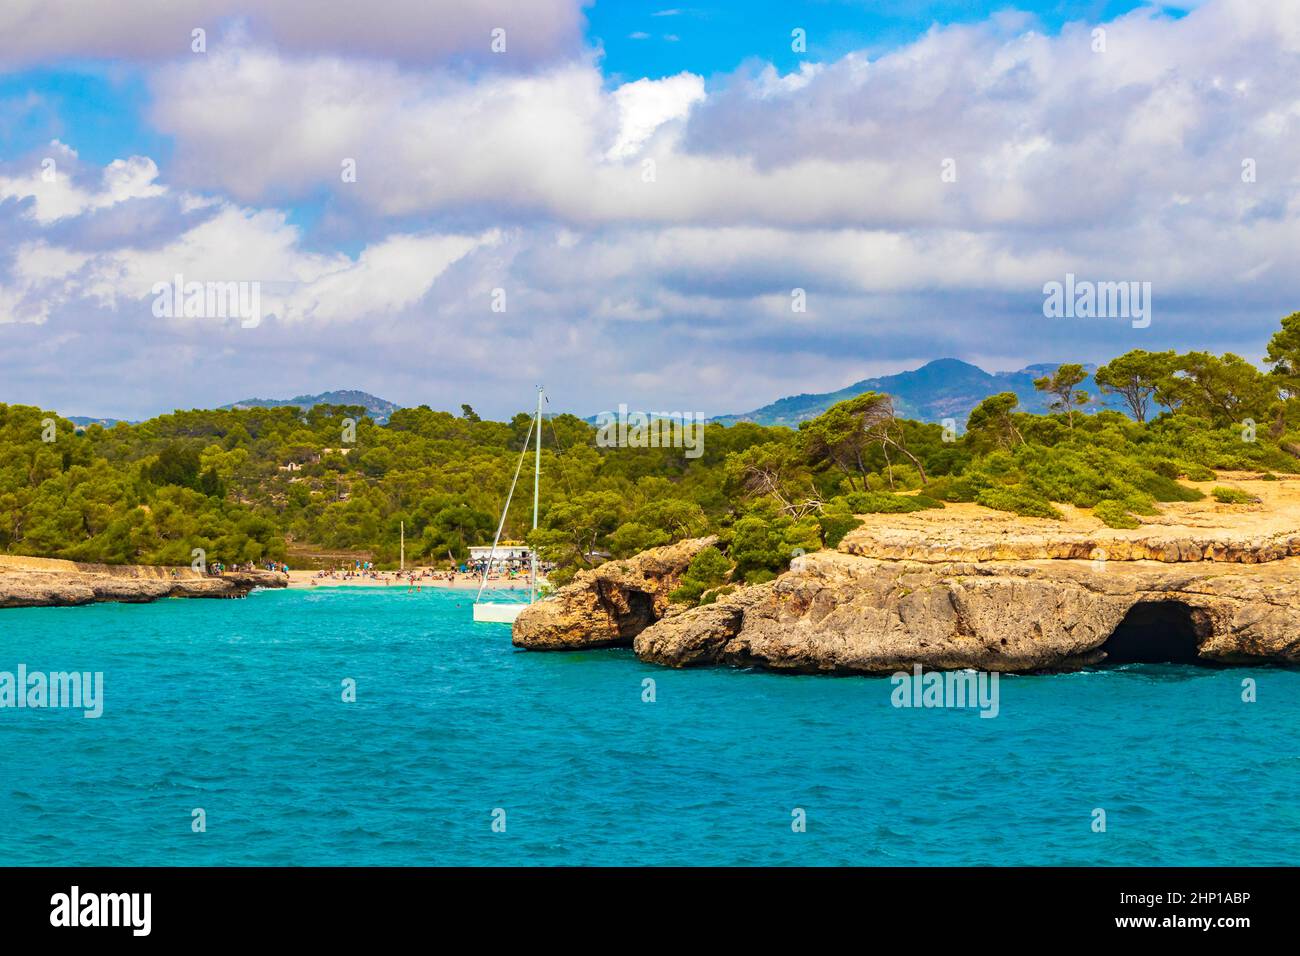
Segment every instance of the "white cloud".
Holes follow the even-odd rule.
[[[476,216],[482,226],[543,217],[585,227],[603,223],[767,225],[781,227],[1001,229],[1022,232],[1115,228],[1163,211],[1174,192],[1201,197],[1189,215],[1223,218],[1239,206],[1240,182],[1231,172],[1247,155],[1271,170],[1285,170],[1300,143],[1300,77],[1281,67],[1300,46],[1296,0],[1269,6],[1242,0],[1221,0],[1174,20],[1145,9],[1108,24],[1107,53],[1092,53],[1089,24],[1071,24],[1054,38],[1033,32],[1022,15],[995,18],[983,24],[933,29],[917,41],[872,61],[856,53],[781,76],[770,68],[737,74],[708,91],[694,74],[631,82],[608,91],[595,64],[571,60],[528,75],[486,74],[472,78],[332,57],[285,58],[265,49],[225,52],[168,66],[155,78],[155,121],[177,140],[176,176],[188,187],[223,190],[244,202],[281,201],[326,187],[360,216]],[[1276,202],[1289,187],[1277,177],[1255,184],[1255,201]],[[358,160],[358,182],[341,184],[337,171],[344,157]],[[955,163],[956,183],[941,181],[941,164]],[[654,160],[654,182],[646,182],[646,159]]]
[[[1293,310],[1300,213],[1300,77],[1289,66],[1300,51],[1297,0],[1274,5],[1218,0],[1175,20],[1144,10],[1107,24],[1107,53],[1092,53],[1088,23],[1045,37],[1022,14],[933,31],[877,59],[857,53],[785,74],[762,66],[708,81],[689,73],[609,87],[594,61],[566,56],[526,73],[412,68],[402,62],[257,43],[166,63],[152,74],[153,120],[176,144],[163,189],[150,160],[71,177],[64,193],[41,192],[28,169],[0,173],[0,195],[32,205],[28,217],[1,228],[0,321],[43,322],[70,355],[89,353],[92,321],[111,324],[125,367],[157,362],[160,348],[242,393],[251,377],[308,392],[345,381],[401,400],[460,402],[525,379],[563,383],[565,407],[596,409],[613,397],[719,412],[741,410],[787,392],[835,386],[942,355],[1033,361],[1103,359],[1132,347],[1230,348],[1256,358],[1279,315]],[[160,324],[147,313],[148,289],[178,272],[195,279],[258,279],[277,321],[235,339],[199,323]],[[1156,308],[1152,328],[1043,321],[1040,287],[1068,271],[1087,278],[1152,281]],[[82,250],[79,215],[91,222],[161,189],[179,211],[174,232]],[[357,255],[345,255],[293,225],[279,207],[322,196],[335,234],[367,237]],[[808,313],[790,313],[791,288],[807,290]],[[490,312],[490,291],[507,289],[509,312]],[[355,158],[357,182],[341,182],[340,163]],[[1242,182],[1245,158],[1257,163],[1257,181]],[[943,160],[953,159],[956,182],[942,181]],[[347,376],[382,368],[378,382]],[[175,378],[152,387],[187,388]]]
[[[35,200],[27,214],[38,223],[49,224],[62,219],[79,216],[89,211],[106,208],[133,199],[160,196],[166,191],[154,182],[160,173],[154,161],[146,157],[133,156],[126,160],[116,159],[103,170],[99,187],[91,189],[78,185],[71,174],[76,167],[77,153],[56,139],[50,145],[45,156],[27,172],[10,176],[0,175],[0,199]]]
[[[161,244],[123,244],[87,253],[39,237],[18,245],[0,285],[0,323],[45,322],[55,308],[80,302],[135,318],[142,331],[153,324],[150,308],[154,286],[182,276],[185,282],[253,281],[261,285],[263,313],[288,322],[320,325],[365,321],[409,308],[425,296],[448,267],[477,248],[498,243],[501,236],[493,231],[477,236],[398,232],[365,247],[355,259],[340,253],[315,253],[302,247],[300,231],[279,211],[242,208],[219,200],[187,195],[181,198],[181,209],[208,211],[207,215]],[[105,193],[84,198],[68,215],[76,215],[109,202],[162,190],[152,184],[152,161],[125,163],[116,160],[104,169]],[[32,219],[39,229],[55,221],[38,215]]]
[[[272,301],[271,311],[278,311],[288,321],[309,321],[313,324],[336,322],[365,321],[373,316],[398,313],[415,305],[432,289],[437,279],[452,265],[481,246],[495,244],[499,237],[492,233],[481,236],[426,236],[396,235],[365,249],[358,259],[295,288],[282,298],[279,307]]]
[[[617,139],[605,155],[610,159],[623,159],[637,154],[656,129],[669,121],[682,120],[689,114],[691,107],[705,97],[703,78],[684,72],[677,75],[659,80],[642,79],[619,86],[612,94],[618,109],[621,124]]]
[[[41,324],[48,320],[52,304],[68,296],[71,285],[70,277],[83,266],[88,256],[52,246],[38,240],[24,243],[15,250],[8,284],[0,284],[0,324],[23,322]]]

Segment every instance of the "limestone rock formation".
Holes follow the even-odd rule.
[[[892,673],[918,664],[926,668],[1025,672],[1071,669],[1107,661],[1182,660],[1206,663],[1300,663],[1300,480],[1265,481],[1223,473],[1217,479],[1247,486],[1255,505],[1233,506],[1206,499],[1163,505],[1137,529],[1109,529],[1088,510],[1061,505],[1062,520],[1023,518],[965,503],[908,514],[866,515],[835,551],[802,556],[776,581],[735,591],[707,606],[668,609],[639,575],[665,560],[653,552],[580,578],[556,597],[532,608],[515,627],[517,645],[566,649],[631,643],[640,659],[674,667],[715,664],[815,673]],[[685,567],[686,554],[670,563]]]
[[[101,601],[144,603],[167,597],[242,597],[255,587],[286,587],[289,580],[286,575],[268,571],[228,572],[218,576],[207,576],[186,568],[92,564],[60,560],[1,555],[0,560],[0,608],[79,605]]]
[[[1206,663],[1300,662],[1300,559],[1286,559],[1259,566],[1082,561],[931,563],[875,560],[836,551],[805,556],[800,567],[765,585],[736,592],[717,602],[661,621],[641,632],[633,645],[640,659],[665,665],[726,664],[797,672],[886,673],[909,669],[916,663],[935,669],[971,668],[1007,672],[1071,669],[1106,660],[1108,642],[1131,613],[1182,614],[1193,655]]]
[[[558,589],[554,594],[526,609],[514,622],[512,641],[517,646],[540,650],[556,650],[630,645],[639,632],[664,616],[669,609],[668,594],[677,587],[690,561],[704,548],[716,543],[715,537],[686,540],[646,551],[630,559],[609,561],[593,569],[579,573],[570,584]]]

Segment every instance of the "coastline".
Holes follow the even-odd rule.
[[[1086,510],[1060,504],[1060,518],[1024,517],[963,502],[915,512],[862,514],[836,548],[802,554],[780,576],[765,582],[730,581],[698,606],[674,604],[670,598],[692,560],[713,538],[688,539],[577,574],[573,582],[520,613],[511,630],[514,646],[546,651],[629,646],[641,661],[671,667],[719,665],[792,673],[895,674],[918,666],[927,670],[1035,673],[1078,670],[1104,663],[1189,663],[1213,665],[1300,665],[1300,482],[1224,471],[1203,485],[1208,492],[1219,482],[1241,497],[1224,503],[1214,497],[1161,503],[1134,528],[1113,528]]]
[[[0,555],[0,608],[75,606],[98,602],[147,603],[166,597],[193,598],[242,598],[255,588],[284,588],[288,583],[285,574],[263,570],[228,572],[218,575],[203,574],[188,567],[129,565],[108,565],[12,555]]]
[[[320,572],[309,570],[289,570],[287,577],[287,588],[295,589],[347,588],[381,590],[395,590],[409,587],[409,575],[405,577],[396,572],[378,572],[378,577],[361,576],[357,577],[321,577]],[[477,591],[480,579],[477,575],[457,573],[452,580],[441,578],[415,577],[415,584],[422,589]],[[490,579],[486,591],[528,591],[529,585],[527,578],[510,579]],[[540,577],[537,584],[542,588],[547,581]]]

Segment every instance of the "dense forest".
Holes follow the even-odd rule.
[[[1300,312],[1286,318],[1266,351],[1267,372],[1233,354],[1129,351],[1095,371],[1107,405],[1099,408],[1076,387],[1085,375],[1080,365],[1065,364],[1035,384],[1054,401],[1051,415],[1026,415],[1011,392],[992,396],[972,411],[963,433],[895,416],[889,396],[867,393],[840,403],[796,429],[745,424],[705,426],[702,457],[688,459],[681,448],[598,447],[595,427],[569,414],[546,418],[542,431],[541,528],[530,532],[531,495],[519,494],[513,501],[504,536],[528,540],[558,566],[557,581],[607,557],[620,557],[686,537],[716,532],[721,544],[698,558],[679,596],[695,600],[725,580],[761,581],[776,575],[795,554],[835,545],[863,513],[916,510],[963,500],[1028,516],[1054,516],[1062,502],[1090,509],[1111,527],[1133,527],[1161,501],[1194,500],[1204,494],[1181,480],[1211,481],[1214,469],[1247,469],[1267,475],[1300,472]],[[0,404],[0,552],[110,563],[189,564],[193,548],[204,548],[209,562],[283,561],[302,566],[354,554],[396,567],[401,524],[405,525],[407,563],[441,564],[464,559],[471,544],[489,543],[531,424],[526,412],[507,422],[482,421],[468,405],[457,415],[424,406],[396,411],[385,426],[374,425],[359,408],[332,405],[176,412],[135,425],[79,427],[36,407]]]

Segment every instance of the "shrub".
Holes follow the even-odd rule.
[[[819,517],[818,521],[824,546],[828,548],[836,548],[848,532],[860,526],[862,521],[850,514],[832,513]]]
[[[785,514],[774,517],[755,512],[736,521],[732,527],[729,555],[734,562],[733,579],[738,578],[752,584],[772,579],[785,570],[795,555],[816,551],[821,548],[821,529],[816,519],[810,516],[796,521]]]
[[[693,558],[683,575],[679,586],[670,593],[669,600],[675,603],[697,603],[705,592],[721,585],[725,582],[731,569],[731,562],[715,547],[710,546],[703,549]]]
[[[969,478],[958,476],[942,476],[930,482],[926,488],[927,494],[933,499],[950,502],[973,502],[979,490]]]
[[[1156,472],[1156,474],[1141,476],[1135,476],[1134,483],[1156,501],[1162,502],[1191,501],[1201,500],[1205,497],[1204,493],[1198,490],[1181,484],[1172,478]]]
[[[1122,502],[1111,499],[1101,501],[1094,507],[1093,512],[1095,516],[1108,526],[1112,528],[1131,529],[1140,527],[1140,521],[1129,513]]]
[[[888,513],[905,513],[942,507],[941,503],[925,496],[900,495],[879,491],[858,492],[843,496],[844,503],[853,514]]]
[[[976,503],[991,509],[1010,512],[1023,516],[1062,519],[1062,514],[1047,501],[1020,487],[987,488],[976,497]]]
[[[1215,500],[1224,504],[1250,504],[1257,503],[1259,499],[1239,489],[1220,486],[1216,486],[1212,489],[1211,493]]]
[[[727,585],[722,587],[709,591],[703,595],[700,601],[700,605],[707,605],[715,603],[719,598],[735,592],[737,588],[733,585]]]

